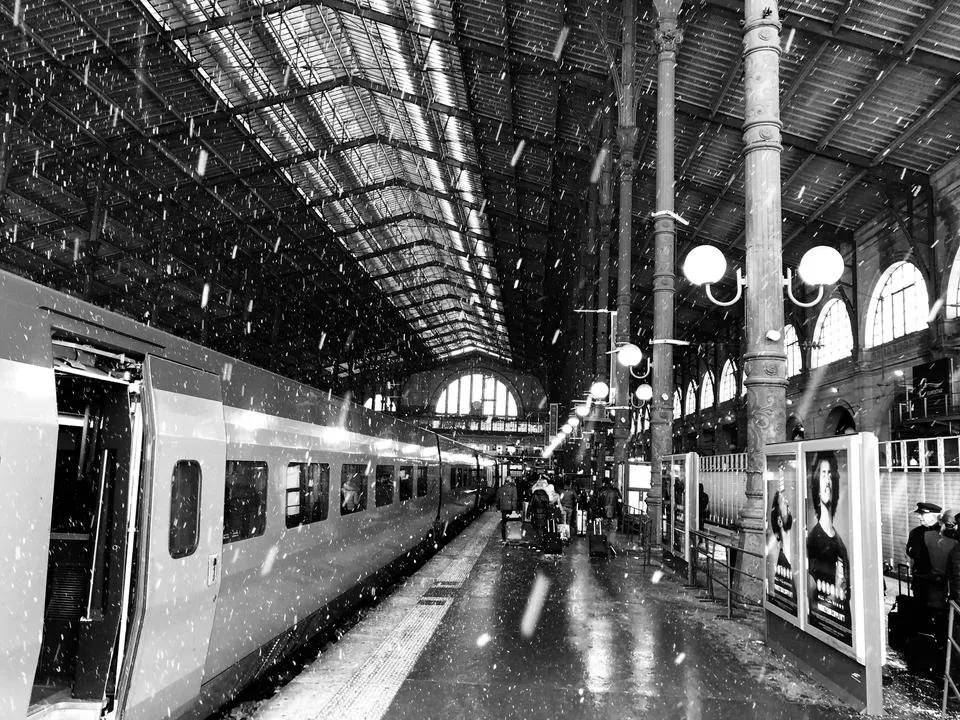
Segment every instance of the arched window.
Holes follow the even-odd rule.
[[[704,375],[700,391],[701,399],[700,406],[702,410],[713,407],[715,403],[715,397],[714,382],[711,374],[708,370]]]
[[[883,273],[872,296],[866,318],[867,336],[864,341],[867,348],[877,346],[926,327],[929,310],[925,281],[916,266],[908,262],[896,262]]]
[[[696,386],[692,380],[687,386],[684,410],[684,414],[688,416],[691,415],[696,414],[697,408],[696,402],[697,390]]]
[[[365,408],[379,412],[396,412],[396,406],[395,399],[389,396],[384,395],[380,393],[376,393],[372,398],[368,398],[363,404]]]
[[[502,381],[490,375],[474,373],[462,376],[451,382],[446,389],[441,392],[436,405],[436,414],[478,415],[504,417],[513,417],[518,415],[518,405],[515,397]]]
[[[783,335],[786,357],[786,374],[788,378],[800,374],[802,367],[802,360],[801,351],[797,334],[795,328],[789,324],[784,327]]]
[[[853,347],[853,338],[849,315],[843,302],[836,298],[829,301],[823,308],[815,326],[812,362],[812,367],[819,367],[851,355]]]
[[[682,417],[682,395],[680,389],[676,389],[674,394],[673,415],[675,419]]]
[[[719,403],[734,399],[737,392],[737,375],[735,367],[732,360],[728,359],[724,365],[721,375],[718,397]]]

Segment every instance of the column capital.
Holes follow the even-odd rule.
[[[675,53],[683,38],[682,31],[676,26],[676,16],[672,18],[664,18],[659,21],[655,30],[654,39],[658,51],[661,55],[665,53]]]

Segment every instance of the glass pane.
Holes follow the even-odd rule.
[[[267,463],[260,461],[227,461],[225,475],[223,542],[228,543],[262,535],[265,529],[268,474]]]
[[[465,376],[461,378],[460,395],[460,399],[458,411],[460,415],[467,415],[470,411],[471,389],[470,376]]]
[[[507,410],[506,415],[510,417],[514,417],[518,415],[518,410],[516,401],[512,393],[507,395]]]
[[[392,504],[394,495],[394,467],[391,465],[376,465],[375,488],[375,501],[376,507],[386,506]]]
[[[471,402],[481,402],[483,395],[483,377],[478,374],[473,374],[471,377]]]
[[[342,467],[341,480],[340,503],[341,515],[347,515],[365,510],[366,506],[367,486],[367,465],[359,464],[344,464]]]
[[[300,464],[300,477],[303,500],[303,523],[310,523],[324,520],[328,517],[329,495],[329,465],[325,463]]]
[[[488,376],[484,378],[484,384],[483,399],[486,401],[494,401],[496,394],[496,386],[498,381],[493,376]]]
[[[418,468],[418,475],[416,493],[417,497],[425,497],[428,493],[428,469],[425,465]]]
[[[447,390],[443,390],[437,402],[436,411],[439,415],[446,412]]]
[[[447,405],[446,410],[447,414],[456,414],[458,405],[459,391],[459,382],[454,380],[450,385],[447,391]]]
[[[507,415],[507,388],[503,383],[498,381],[495,387],[495,412],[494,414],[501,417]]]
[[[198,545],[200,513],[201,470],[198,461],[182,460],[176,463],[172,473],[170,517],[168,545],[171,557],[178,558],[189,556],[194,553]]]
[[[960,440],[955,437],[944,438],[943,445],[943,456],[944,465],[948,468],[952,468],[956,469],[960,464]]]
[[[399,469],[399,501],[403,502],[413,497],[413,487],[414,479],[412,466],[401,466]]]
[[[300,480],[300,472],[299,465],[295,464],[289,464],[286,470],[286,480],[285,484],[286,492],[286,514],[285,523],[287,528],[295,527],[301,523],[301,503]]]

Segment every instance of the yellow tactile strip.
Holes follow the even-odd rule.
[[[481,517],[424,565],[405,587],[392,594],[366,618],[352,629],[334,646],[307,667],[275,696],[263,704],[254,716],[254,720],[377,720],[381,718],[439,625],[498,525],[499,517],[489,513]]]

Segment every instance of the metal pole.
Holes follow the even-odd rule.
[[[609,356],[607,354],[609,342],[609,317],[607,313],[609,308],[610,240],[613,209],[612,202],[612,162],[610,148],[611,120],[608,114],[603,119],[602,131],[604,160],[601,169],[599,192],[599,276],[597,306],[596,352],[596,380],[608,381]],[[594,437],[595,465],[598,478],[602,481],[604,474],[606,447],[606,429],[604,423],[596,423]]]
[[[674,379],[672,338],[674,333],[675,255],[675,222],[671,214],[674,210],[675,67],[677,47],[683,37],[677,27],[677,14],[681,4],[679,0],[654,0],[658,18],[655,39],[658,50],[657,164],[654,277],[654,312],[651,417],[651,491],[648,499],[650,516],[659,522],[662,501],[660,480],[660,459],[672,453]],[[659,547],[661,533],[653,532],[652,543]]]
[[[634,83],[635,70],[634,66],[636,37],[635,0],[623,0],[623,39],[621,65],[621,90],[619,99],[617,141],[618,139],[620,173],[618,274],[616,348],[630,341],[631,309],[631,280],[633,183],[635,162],[634,153],[638,132],[635,124]],[[629,369],[615,362],[616,385],[614,427],[614,459],[617,481],[623,483],[627,456],[627,442],[630,434]]]
[[[785,440],[786,358],[780,334],[783,327],[781,187],[780,162],[782,148],[779,97],[780,22],[777,3],[769,0],[746,0],[744,34],[744,69],[745,117],[743,128],[745,168],[745,211],[746,274],[745,311],[746,339],[744,360],[747,394],[747,457],[746,504],[740,514],[742,532],[740,546],[762,557],[764,550],[763,475],[766,444]],[[742,570],[757,570],[750,574],[759,575],[759,560],[744,554]],[[776,341],[768,337],[769,331],[776,331]]]

